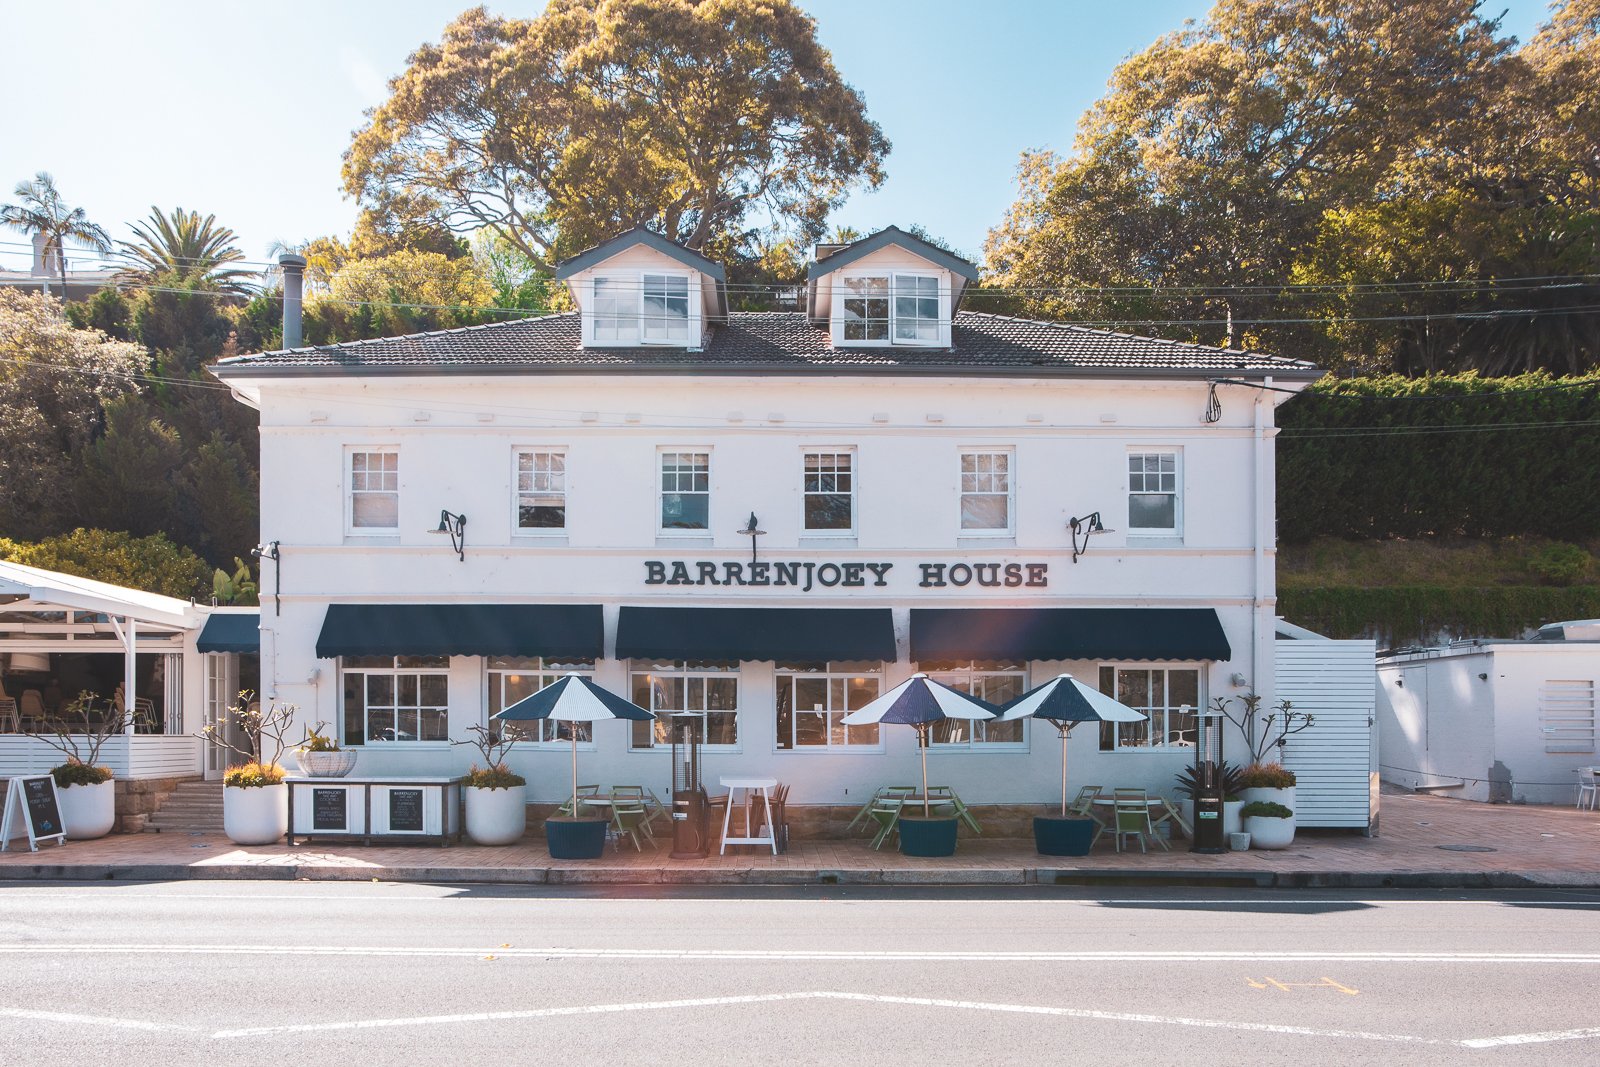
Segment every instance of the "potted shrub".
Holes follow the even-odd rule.
[[[1295,831],[1292,810],[1282,804],[1264,801],[1253,801],[1244,805],[1242,812],[1246,832],[1249,836],[1250,847],[1257,849],[1285,849],[1292,843]]]
[[[207,740],[221,744],[247,761],[228,768],[224,776],[224,831],[232,842],[243,845],[271,844],[283,839],[288,829],[288,787],[284,782],[285,772],[279,762],[286,748],[285,736],[299,710],[294,704],[272,704],[264,711],[251,692],[243,691],[238,702],[227,710],[225,723],[208,725],[200,735]],[[245,740],[242,747],[229,742],[226,724],[232,723]]]
[[[307,730],[296,752],[302,772],[310,777],[344,777],[352,771],[356,763],[358,750],[343,750],[331,735],[323,732],[329,725],[325,722],[320,721]]]
[[[106,702],[98,712],[93,705],[102,700],[90,691],[84,691],[63,707],[61,715],[46,719],[43,730],[31,734],[62,753],[67,760],[51,770],[57,789],[63,828],[69,840],[88,840],[104,836],[112,830],[116,821],[114,776],[111,769],[99,763],[101,750],[112,737],[123,735],[131,721],[130,713]]]
[[[1296,778],[1293,772],[1277,763],[1255,763],[1243,769],[1240,776],[1240,794],[1246,804],[1256,801],[1271,802],[1292,808],[1295,803]]]
[[[1225,835],[1241,832],[1240,810],[1244,804],[1244,798],[1240,795],[1243,770],[1224,761],[1219,766],[1224,796],[1223,831]],[[1197,784],[1194,767],[1190,765],[1177,775],[1174,788],[1176,793],[1192,801],[1196,792]]]
[[[468,729],[475,735],[473,739],[454,743],[474,745],[482,755],[483,766],[474,763],[463,782],[466,833],[473,842],[480,845],[502,845],[514,843],[521,839],[526,829],[526,778],[509,769],[504,759],[515,743],[515,739],[476,724]]]

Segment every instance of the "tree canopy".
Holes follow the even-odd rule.
[[[53,258],[59,270],[65,294],[66,272],[65,243],[71,239],[86,244],[102,253],[110,251],[110,240],[103,228],[89,220],[84,208],[69,206],[61,195],[50,173],[41,171],[33,179],[20,182],[13,191],[19,202],[0,206],[0,225],[20,232],[44,234],[47,263]]]
[[[135,242],[117,242],[131,265],[118,272],[119,280],[142,285],[156,285],[163,279],[174,279],[221,293],[238,295],[249,292],[255,272],[230,265],[244,261],[244,255],[236,246],[236,235],[230,228],[218,225],[215,216],[177,208],[166,214],[152,206],[149,218],[129,225],[136,237]]]
[[[754,218],[813,239],[853,185],[878,186],[889,143],[817,41],[814,21],[787,0],[555,0],[535,19],[498,19],[480,7],[465,12],[445,29],[441,43],[419,47],[345,155],[344,182],[382,232],[490,229],[541,267],[630,226],[648,224],[671,239],[715,255],[741,243]]]

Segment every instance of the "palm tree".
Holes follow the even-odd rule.
[[[253,272],[228,266],[244,260],[244,254],[235,246],[236,234],[229,228],[217,225],[215,215],[204,216],[177,207],[165,216],[153,205],[148,220],[130,225],[137,238],[136,242],[118,242],[131,265],[118,272],[118,279],[141,284],[154,284],[158,278],[176,278],[182,281],[198,283],[200,287],[231,294],[246,294],[253,288],[246,280],[253,277]]]
[[[70,208],[64,203],[51,175],[41,171],[32,180],[19,183],[14,192],[20,203],[0,206],[0,225],[26,233],[42,233],[45,238],[44,252],[46,264],[53,252],[60,268],[63,300],[67,296],[65,242],[70,239],[89,245],[102,254],[109,252],[111,245],[109,237],[99,225],[90,222],[82,208]]]

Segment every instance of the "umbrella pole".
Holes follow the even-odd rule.
[[[569,723],[569,730],[571,741],[571,757],[573,790],[572,797],[572,817],[575,819],[579,817],[578,798],[577,748],[575,723]]]
[[[1058,727],[1062,750],[1062,772],[1061,776],[1062,790],[1061,817],[1065,818],[1067,811],[1067,763],[1069,727]]]
[[[920,723],[917,728],[918,732],[919,748],[921,756],[922,782],[922,789],[925,818],[931,817],[928,793],[926,762],[926,756],[928,744],[928,726]]]

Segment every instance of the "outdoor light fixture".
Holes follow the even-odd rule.
[[[437,528],[428,532],[438,534],[449,534],[452,549],[458,552],[458,558],[464,563],[464,528],[468,518],[463,514],[457,514],[442,508]]]
[[[1072,539],[1072,562],[1076,563],[1079,557],[1086,553],[1090,536],[1097,533],[1115,532],[1103,526],[1100,513],[1096,511],[1085,516],[1071,518],[1068,523]]]
[[[275,565],[275,589],[274,593],[275,609],[275,615],[281,615],[281,560],[278,540],[260,544],[251,550],[251,555],[258,559],[271,559]]]
[[[752,546],[751,564],[755,565],[757,558],[757,538],[767,532],[758,528],[758,522],[756,514],[752,511],[750,515],[746,526],[740,529],[738,533],[751,538]]]

